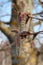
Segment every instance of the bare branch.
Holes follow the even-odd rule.
[[[10,29],[7,28],[3,22],[0,22],[0,29],[8,38],[10,42],[13,42],[14,41],[15,33],[12,33]]]
[[[33,35],[33,39],[31,40],[34,40],[38,34],[41,34],[39,33],[43,34],[43,31],[41,31],[34,33],[28,32],[26,31],[20,32],[17,30],[13,30],[11,31],[16,33],[19,34],[20,37],[22,38],[26,38],[26,36]]]
[[[33,14],[31,15],[38,15],[43,14],[43,11],[41,11],[41,12]]]
[[[36,26],[41,24],[42,22],[43,24],[43,21],[40,21],[33,23],[33,26]]]

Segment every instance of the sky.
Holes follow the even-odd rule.
[[[0,0],[0,20],[5,22],[9,22],[11,18],[11,8],[12,10],[11,6],[12,4],[11,0]],[[34,4],[35,2],[34,7],[33,13],[34,13],[38,12],[43,11],[43,7],[42,9],[41,4],[40,6],[38,1],[37,3],[38,0],[34,0]],[[4,41],[8,40],[6,36],[0,31],[0,41],[4,40],[2,41]],[[38,30],[39,28],[39,26],[35,27],[34,28],[35,33],[36,31],[40,31]],[[42,23],[40,30],[42,30],[43,30],[43,25]],[[3,16],[2,18],[2,15],[7,15],[10,14],[9,16]],[[36,21],[36,20],[35,19],[35,21]],[[39,46],[39,45],[38,44],[38,46]]]
[[[10,0],[0,0],[0,21],[9,22],[11,17],[11,16],[3,16],[2,18],[2,15],[5,15],[10,14],[11,15],[11,6],[12,4]],[[0,31],[0,43],[3,39],[3,41],[8,41],[7,37]]]
[[[1,17],[3,15],[5,15],[10,14],[11,15],[11,3],[12,4],[10,0],[0,0],[0,15],[0,20],[8,22],[10,21],[11,16],[8,16]]]

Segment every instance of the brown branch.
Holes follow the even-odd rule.
[[[41,0],[39,0],[39,2],[43,7],[43,1]]]
[[[38,15],[43,14],[43,11],[41,11],[41,12],[33,14],[31,15],[35,16],[33,15]]]
[[[35,19],[42,21],[43,21],[43,19],[38,18],[28,15],[27,14],[26,24],[30,18]],[[1,15],[0,17],[9,16],[10,16],[12,15],[10,14],[4,14],[6,15]],[[14,13],[17,13],[18,14],[15,10]],[[12,16],[15,16],[14,15],[13,13]],[[7,22],[4,23],[7,24]]]
[[[43,19],[38,18],[31,16],[27,15],[29,16],[27,16],[29,20],[29,17],[33,19],[35,19],[43,21]]]
[[[20,32],[16,30],[12,30],[12,32],[14,32],[20,35],[21,38],[26,38],[26,36],[33,35],[33,38],[34,40],[39,33],[43,34],[42,32],[43,32],[43,31],[40,31],[35,33],[28,32],[26,31]]]
[[[0,22],[0,30],[7,36],[11,43],[14,41],[15,35],[15,34],[11,32],[11,30],[7,28],[3,22]]]

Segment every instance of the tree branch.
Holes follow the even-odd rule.
[[[10,29],[7,28],[3,22],[0,22],[0,29],[8,38],[11,43],[14,41],[15,33],[12,33]]]
[[[42,22],[43,24],[43,21],[40,21],[33,23],[33,26],[36,26],[41,24]]]

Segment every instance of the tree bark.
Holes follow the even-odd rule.
[[[29,65],[30,64],[31,65],[32,64],[32,65],[36,65],[36,62],[37,62],[37,53],[36,50],[34,50],[35,48],[33,48],[34,46],[31,48],[31,42],[28,42],[29,41],[29,39],[31,40],[31,37],[29,36],[29,39],[26,38],[26,39],[21,40],[21,39],[19,38],[20,39],[20,46],[19,47],[16,44],[18,44],[19,42],[16,42],[18,38],[18,35],[16,35],[16,34],[11,32],[11,30],[7,28],[4,23],[0,23],[0,30],[7,36],[11,43],[13,43],[13,42],[16,43],[15,46],[16,46],[16,48],[14,46],[12,46],[12,50],[13,50],[12,54],[17,54],[17,52],[20,54],[18,56],[16,55],[16,58],[14,57],[12,58],[15,61],[16,59],[17,63],[15,62],[16,64],[18,64],[18,65]],[[14,13],[14,9],[15,9],[15,7],[12,7],[12,16],[11,16],[11,21],[10,22],[15,22],[15,21],[18,22],[18,27],[16,29],[18,28],[19,31],[23,31],[26,30],[26,31],[30,31],[33,32],[33,28],[32,28],[33,26],[32,26],[32,20],[29,20],[28,23],[25,25],[25,21],[22,20],[22,21],[20,21],[20,26],[19,26],[19,19],[18,19],[18,14],[17,14],[19,10],[16,10],[17,13]],[[20,1],[20,0],[17,0],[17,4],[20,7],[20,12],[24,13],[24,12],[28,12],[31,13],[32,16],[32,0],[22,0],[23,2]],[[12,0],[12,5],[14,3],[15,4],[16,3],[16,0],[14,1],[14,0]],[[15,28],[15,25],[14,26],[11,24],[11,26],[10,27],[13,29]],[[30,56],[30,58],[29,58],[30,53],[32,53],[33,52],[33,54]],[[14,53],[14,47],[16,52]],[[25,4],[23,5],[23,3]],[[28,46],[30,47],[28,48]],[[23,62],[21,62],[22,60]],[[24,6],[24,5],[26,5]],[[17,51],[17,50],[19,50]],[[26,54],[25,53],[26,52]],[[27,53],[29,53],[27,54]],[[31,60],[31,59],[33,59]],[[34,60],[32,61],[32,60]],[[23,6],[22,5],[23,5]],[[21,7],[20,6],[21,6]],[[13,15],[14,15],[14,16]],[[29,25],[29,26],[28,26]],[[23,50],[24,49],[24,50]],[[31,51],[30,51],[31,50]],[[29,51],[30,51],[30,52]],[[27,61],[28,60],[28,61]],[[20,61],[20,62],[19,61]],[[31,61],[31,62],[30,62]]]

